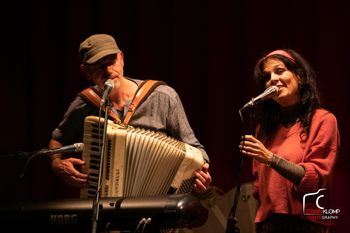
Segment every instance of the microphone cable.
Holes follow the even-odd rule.
[[[41,150],[36,152],[32,152],[28,155],[26,152],[27,159],[23,167],[22,172],[19,177],[18,180],[21,180],[25,175],[28,169],[28,167],[30,163],[33,159],[39,155],[41,155],[41,152],[44,150]]]

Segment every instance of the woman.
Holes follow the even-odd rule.
[[[256,179],[254,183],[254,195],[261,203],[255,219],[257,232],[329,232],[330,222],[322,219],[322,210],[317,207],[327,206],[315,205],[315,201],[305,197],[311,197],[311,194],[329,189],[331,177],[338,153],[340,141],[336,118],[332,113],[321,107],[314,72],[306,60],[298,53],[289,49],[272,51],[258,61],[255,67],[254,75],[261,91],[271,86],[278,86],[278,92],[276,96],[261,103],[256,110],[256,126],[255,135],[244,135],[239,146],[242,154],[253,158],[253,173]],[[314,212],[304,212],[311,206],[315,206]]]

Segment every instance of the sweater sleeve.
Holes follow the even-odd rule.
[[[334,115],[326,111],[319,111],[314,116],[310,130],[309,139],[307,140],[304,161],[298,164],[303,167],[304,167],[305,173],[298,186],[295,186],[297,191],[306,192],[316,191],[317,189],[327,187],[329,184],[331,176],[337,157],[340,144],[340,138],[336,119]]]
[[[272,158],[272,160],[269,166],[286,178],[291,181],[295,184],[298,185],[304,176],[305,172],[303,167],[299,165],[292,162],[286,160],[281,157],[274,154]]]

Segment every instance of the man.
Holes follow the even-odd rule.
[[[128,111],[131,102],[142,80],[128,78],[124,76],[124,60],[122,51],[119,49],[116,42],[112,36],[105,34],[96,34],[89,37],[80,44],[79,50],[81,61],[80,69],[86,78],[95,84],[94,88],[98,91],[102,92],[107,79],[113,80],[114,86],[109,95],[110,102],[113,110],[122,120]],[[209,168],[209,158],[203,147],[196,138],[193,131],[190,126],[181,101],[175,90],[167,85],[161,85],[156,87],[143,103],[137,108],[129,123],[132,126],[150,129],[163,132],[170,136],[200,149],[206,162],[201,171],[195,172],[196,178],[196,182],[193,190],[198,193],[206,191],[212,180],[208,170]],[[70,105],[58,127],[54,130],[49,145],[50,148],[57,148],[83,141],[84,118],[90,115],[98,115],[99,108],[85,101],[79,94]],[[79,156],[69,156],[61,154],[56,154],[51,157],[51,165],[54,172],[65,183],[77,188],[77,190],[87,185],[87,181],[88,175],[81,172],[79,167],[85,163]]]

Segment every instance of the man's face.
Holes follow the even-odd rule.
[[[123,68],[124,64],[123,57],[121,53],[116,53],[118,54],[114,54],[106,56],[102,58],[96,62],[92,64],[86,64],[85,67],[84,71],[87,78],[102,88],[103,88],[104,84],[107,79],[113,79],[123,77]]]

